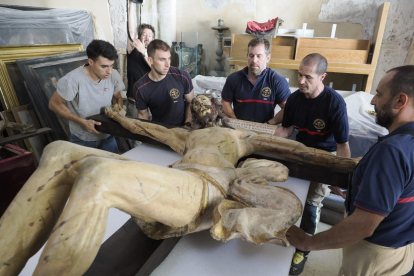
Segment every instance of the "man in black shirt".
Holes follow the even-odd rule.
[[[133,93],[138,111],[138,118],[148,120],[149,116],[148,107],[151,111],[153,121],[159,122],[171,125],[191,127],[192,123],[190,104],[194,96],[194,91],[191,78],[188,72],[174,67],[170,67],[171,59],[170,46],[162,41],[157,39],[148,44],[148,60],[151,65],[151,71],[135,83],[133,89]]]
[[[346,105],[341,95],[331,88],[324,85],[323,81],[326,75],[327,65],[326,59],[321,54],[311,54],[302,59],[298,72],[299,89],[290,95],[285,106],[283,118],[282,126],[277,128],[275,135],[281,137],[286,138],[292,135],[295,128],[299,131],[296,137],[296,141],[300,142],[309,147],[315,148],[327,151],[342,157],[350,157],[350,151],[348,142],[349,134],[348,119]],[[307,196],[300,227],[307,233],[311,235],[316,234],[318,222],[323,198],[330,195],[330,190],[327,185],[315,182],[311,182]],[[302,271],[310,251],[301,251],[297,249],[292,262],[290,270],[290,275],[299,275]]]

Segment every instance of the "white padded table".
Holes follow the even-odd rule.
[[[292,246],[287,248],[271,244],[267,244],[259,246],[237,239],[224,243],[215,240],[210,236],[209,231],[203,231],[185,236],[181,239],[166,259],[151,275],[155,276],[162,275],[176,276],[195,275],[199,276],[222,275],[236,275],[241,276],[246,275],[267,275],[271,276],[282,275],[287,276],[294,251]],[[123,155],[127,157],[138,161],[165,166],[169,165],[180,159],[180,155],[173,151],[156,145],[143,144],[127,152]],[[103,242],[112,235],[123,225],[130,219],[130,215],[122,212],[112,207],[109,212],[107,228]],[[309,186],[309,181],[302,180],[290,177],[286,182],[276,184],[279,186],[288,188],[294,192],[304,204]],[[29,276],[33,273],[39,259],[42,250],[41,250],[30,259],[20,274],[22,276]],[[269,183],[274,186],[276,183]],[[299,220],[296,225],[299,225]]]

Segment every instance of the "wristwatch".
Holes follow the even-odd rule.
[[[191,127],[191,125],[192,127],[191,122],[185,122],[184,125],[185,126]]]

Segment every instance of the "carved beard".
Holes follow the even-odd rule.
[[[200,114],[196,113],[196,119],[195,123],[201,126],[201,128],[206,127],[210,125],[210,123],[215,123],[218,115],[218,111],[216,110],[214,106],[207,106],[205,107],[211,108],[211,113],[207,113],[206,115],[202,116]]]

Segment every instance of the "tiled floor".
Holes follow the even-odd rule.
[[[337,276],[341,264],[342,256],[342,249],[334,249],[330,250],[317,251],[311,252],[307,262],[304,270],[300,276]],[[326,231],[332,227],[327,224],[320,222],[318,228],[318,232]]]

